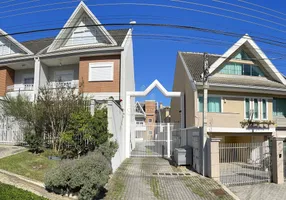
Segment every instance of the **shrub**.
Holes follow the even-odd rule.
[[[112,171],[110,161],[98,151],[89,154],[80,158],[81,159],[63,161],[59,166],[53,169],[46,174],[45,181],[46,188],[51,191],[55,192],[59,192],[62,194],[66,194],[70,193],[74,194],[78,194],[79,199],[93,199],[103,191],[105,185],[108,181],[110,175]]]

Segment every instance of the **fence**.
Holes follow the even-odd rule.
[[[117,142],[119,147],[116,153],[112,159],[112,167],[113,171],[115,171],[125,159],[124,148],[126,144],[125,143],[123,135],[123,112],[120,106],[115,102],[110,100],[107,105],[108,113],[108,126],[109,132],[113,134],[113,136],[112,140],[116,141]]]
[[[24,140],[23,132],[22,131],[19,124],[16,120],[11,117],[3,116],[5,115],[0,115],[0,144],[10,144],[12,145],[22,143]]]
[[[173,129],[177,126],[177,124],[159,123],[148,123],[150,124],[146,124],[138,126],[139,125],[134,124],[135,128],[135,134],[136,138],[135,143],[135,148],[131,151],[131,156],[136,157],[169,157],[171,152],[171,133]]]
[[[192,150],[192,165],[193,169],[197,171],[198,173],[202,173],[202,166],[203,154],[202,150],[203,146],[203,135],[199,133],[201,133],[201,129],[196,127],[188,127],[190,128],[182,129],[177,129],[172,131],[172,143],[171,147],[172,153],[174,152],[175,148],[184,147],[184,146],[188,146],[193,149]]]
[[[268,141],[260,143],[220,143],[219,146],[220,168],[220,179],[223,184],[228,185],[239,185],[256,183],[263,182],[270,182],[271,178],[271,158],[269,145]]]

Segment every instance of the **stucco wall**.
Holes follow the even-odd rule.
[[[197,93],[192,89],[191,84],[181,59],[180,58],[179,53],[177,57],[177,58],[175,71],[173,89],[172,90],[176,92],[183,92],[185,96],[185,126],[187,127],[191,127],[196,125],[195,113],[196,107],[195,101]],[[181,106],[181,102],[180,98],[176,97],[171,99],[171,122],[178,123],[181,121],[181,112],[180,114]]]

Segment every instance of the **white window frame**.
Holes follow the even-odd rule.
[[[208,95],[208,99],[210,97],[219,97],[221,101],[221,112],[210,112],[206,111],[209,113],[223,113],[224,96],[218,95]],[[197,98],[197,112],[202,113],[203,113],[203,111],[199,111],[199,105],[200,101],[199,103],[199,97],[202,97],[203,99],[203,95],[201,94],[199,94]]]
[[[246,99],[249,99],[249,115],[250,117],[250,112],[252,109],[252,98],[248,97],[245,97],[244,100],[244,119],[250,119],[246,117]]]
[[[268,119],[268,99],[262,98],[261,101],[261,119],[266,120]],[[265,100],[266,104],[266,118],[263,117],[263,100]]]
[[[253,116],[254,121],[255,120],[259,120],[261,118],[260,115],[261,110],[260,107],[261,106],[260,102],[260,98],[255,98],[255,97],[251,99],[252,101]],[[258,118],[255,118],[255,116],[254,111],[255,113],[254,108],[254,99],[257,99],[258,105]]]
[[[114,79],[114,62],[98,62],[94,63],[89,63],[88,81],[91,82],[109,81],[113,81]],[[111,67],[111,78],[109,79],[104,80],[102,79],[92,80],[91,75],[91,68],[99,68],[101,67]]]

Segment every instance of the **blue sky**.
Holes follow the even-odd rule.
[[[143,0],[125,0],[121,1],[109,0],[89,0],[85,2],[102,23],[113,23],[117,22],[124,23],[134,20],[138,23],[155,23],[174,24],[194,26],[205,28],[216,29],[244,34],[245,33],[255,36],[278,40],[283,42],[285,38],[286,28],[286,2],[281,0],[248,0],[248,1],[274,10],[278,12],[268,10],[245,3],[238,0],[220,0],[222,1],[244,7],[236,7],[217,2],[210,0],[184,0],[193,3],[203,4],[206,6],[174,2],[167,0],[155,0],[151,1]],[[134,51],[135,67],[136,89],[141,91],[148,86],[153,80],[157,79],[165,86],[168,91],[172,89],[177,51],[206,52],[220,54],[224,53],[238,38],[212,34],[188,30],[153,27],[140,27],[136,26],[134,29]],[[9,33],[43,28],[62,27],[78,4],[80,2],[73,0],[25,0],[30,3],[20,4],[25,1],[17,0],[4,0],[0,2],[0,28]],[[286,51],[285,47],[279,47],[258,42],[257,43],[269,58],[280,58],[272,61],[282,73],[286,73],[285,63],[286,59]],[[37,34],[18,35],[14,37],[20,41],[24,41],[39,38],[55,36],[58,33],[54,31]],[[155,98],[158,101],[162,101],[165,105],[169,105],[169,99],[160,94],[159,90],[155,90],[145,99],[151,99]],[[221,43],[207,43],[202,41],[201,38],[205,38],[225,41]],[[177,41],[177,36],[196,37],[201,39],[191,39],[187,41]],[[137,36],[140,34],[161,34],[160,38],[155,39],[149,36]],[[139,3],[136,5],[110,5],[111,3]],[[173,6],[168,8],[155,6],[155,4]],[[219,7],[226,10],[219,10],[209,6]],[[107,27],[107,29],[122,28],[128,27]],[[185,9],[195,9],[196,11]],[[144,100],[143,97],[138,100]]]

